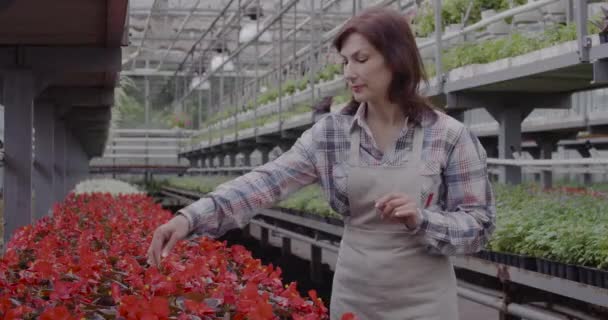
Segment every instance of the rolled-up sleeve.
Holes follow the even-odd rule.
[[[444,207],[435,206],[424,209],[420,209],[421,223],[414,233],[421,236],[424,242],[428,245],[431,252],[446,255],[468,254],[478,252],[486,245],[495,228],[496,205],[491,183],[488,178],[486,153],[479,141],[468,129],[463,128],[448,158],[448,162],[444,172],[445,193],[443,197]]]
[[[312,128],[303,133],[290,150],[284,153],[276,159],[254,169],[250,172],[221,185],[201,199],[182,209],[178,213],[186,217],[189,222],[191,234],[195,236],[204,236],[216,238],[221,236],[231,229],[244,227],[254,215],[256,209],[269,207],[285,198],[292,193],[307,185],[315,183],[318,179],[313,156],[314,152]]]

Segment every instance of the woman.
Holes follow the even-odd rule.
[[[456,280],[448,255],[474,253],[483,247],[494,228],[495,214],[494,198],[486,172],[486,154],[479,142],[461,123],[442,113],[434,111],[418,91],[420,82],[425,80],[422,62],[406,18],[388,9],[373,8],[365,11],[348,21],[335,40],[334,45],[344,60],[344,75],[354,99],[340,114],[328,114],[302,135],[290,150],[277,159],[219,187],[206,197],[181,210],[179,215],[156,231],[149,251],[150,263],[155,264],[181,239],[191,232],[216,238],[230,229],[245,226],[257,208],[270,206],[303,186],[316,182],[320,183],[333,209],[344,216],[345,227],[335,273],[330,308],[332,320],[347,312],[353,312],[361,319],[458,319]]]

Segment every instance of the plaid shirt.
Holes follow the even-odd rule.
[[[495,202],[492,188],[487,175],[486,154],[478,139],[461,123],[446,115],[438,112],[425,112],[417,119],[407,121],[397,140],[394,152],[384,154],[378,149],[365,119],[366,105],[362,104],[354,115],[331,113],[319,120],[298,139],[292,148],[276,159],[256,168],[250,172],[221,185],[201,199],[179,211],[189,220],[192,231],[201,236],[218,237],[231,229],[244,227],[255,214],[255,209],[269,207],[285,198],[302,187],[314,183],[320,184],[331,207],[342,216],[350,216],[347,189],[346,162],[350,145],[350,132],[356,125],[361,128],[360,160],[368,165],[392,166],[401,164],[412,147],[414,126],[422,126],[424,134],[420,173],[428,178],[422,186],[420,203],[425,203],[432,192],[437,194],[429,207],[420,209],[421,223],[417,230],[405,230],[420,239],[431,253],[449,255],[478,252],[487,242],[495,227]]]

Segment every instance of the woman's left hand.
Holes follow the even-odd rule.
[[[391,193],[382,197],[377,200],[375,206],[383,218],[394,218],[406,224],[409,229],[416,229],[421,222],[421,218],[416,201],[406,194],[402,193]]]

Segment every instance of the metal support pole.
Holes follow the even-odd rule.
[[[438,80],[437,83],[441,93],[443,90],[443,83],[442,58],[442,16],[441,12],[442,8],[441,0],[434,0],[434,7],[435,37],[435,73]]]
[[[577,38],[579,58],[581,62],[585,62],[585,63],[590,61],[589,53],[591,46],[591,39],[587,37],[587,22],[588,18],[587,7],[587,0],[578,0],[576,4],[576,18]]]
[[[269,246],[269,235],[268,228],[262,227],[261,228],[261,235],[260,244],[262,248],[263,249],[267,249]]]
[[[58,119],[56,114],[55,124],[54,145],[55,149],[54,155],[55,175],[53,181],[54,198],[57,203],[63,201],[65,195],[64,193],[66,182],[66,160],[66,131],[64,122],[60,119]]]
[[[258,127],[258,117],[257,113],[258,105],[258,95],[260,90],[259,73],[259,59],[255,59],[255,88],[253,97],[254,101],[254,137],[257,137]],[[260,0],[256,0],[256,16],[258,17],[256,20],[256,34],[259,34],[260,27],[259,23],[260,9]],[[255,56],[257,57],[259,54],[259,41],[255,41],[254,48],[255,46]]]
[[[174,77],[174,111],[181,111],[177,108],[179,108],[179,104],[180,104],[177,98],[179,93],[178,85],[179,85],[178,81],[179,79],[177,75],[175,76]]]
[[[319,284],[323,282],[322,265],[322,248],[314,245],[309,246],[311,250],[310,273],[310,278],[314,283]]]
[[[552,157],[553,149],[556,141],[552,140],[544,140],[539,144],[540,150],[540,157],[543,159],[551,159]],[[541,176],[541,186],[545,189],[552,188],[553,182],[553,171],[542,171]]]
[[[70,149],[70,153],[67,158],[67,160],[71,169],[70,172],[70,183],[68,192],[71,192],[77,184],[85,178],[85,172],[88,172],[88,162],[89,160],[79,140],[70,132],[71,140]]]
[[[80,144],[74,136],[70,130],[66,129],[66,149],[65,161],[66,165],[65,167],[66,179],[66,183],[64,186],[64,195],[69,194],[73,189],[77,183],[79,178],[79,170],[82,166],[83,159],[82,155],[83,153],[82,148]]]
[[[264,147],[259,149],[262,155],[262,164],[264,164],[269,162],[269,156],[271,149],[270,147]]]
[[[198,127],[197,125],[198,130],[202,130],[202,120],[203,122],[202,111],[203,92],[202,88],[199,88],[198,93],[198,112],[197,110],[198,118]],[[199,63],[198,76],[202,78],[202,59],[203,58],[199,59]],[[210,92],[210,87],[209,90]]]
[[[251,155],[254,150],[244,150],[243,152],[244,158],[243,163],[244,161],[244,166],[249,167],[251,166]]]
[[[35,199],[34,212],[34,219],[36,220],[48,215],[54,201],[53,192],[54,166],[54,132],[55,122],[53,105],[40,103],[35,103],[35,110],[34,118],[35,138],[34,182],[33,182]]]
[[[232,168],[236,167],[236,159],[237,153],[233,152],[229,154],[228,153],[229,159],[229,166]]]
[[[221,153],[223,154],[218,154],[218,165],[221,169],[222,168],[225,166],[225,154]]]
[[[112,143],[112,156],[113,154],[112,161],[112,165],[115,169],[116,167],[116,156],[115,158],[116,150],[116,141],[113,140]],[[112,178],[115,179],[116,179],[116,172],[114,169],[112,172]]]
[[[566,20],[567,24],[572,24],[570,23],[574,22],[574,0],[567,0],[566,11]]]
[[[238,114],[245,102],[244,98],[243,85],[241,70],[242,67],[240,63],[240,53],[235,58],[236,78],[234,84],[236,94],[234,116],[234,120],[235,140],[238,140]],[[241,25],[241,0],[239,0],[237,13],[238,17],[237,22],[237,34],[240,34],[242,28]]]
[[[4,185],[4,217],[5,221],[4,236],[4,243],[7,244],[14,231],[23,226],[30,224],[32,220],[31,204],[32,200],[32,139],[33,117],[33,106],[35,82],[34,75],[30,70],[9,70],[4,75],[3,102],[5,106],[5,162]]]
[[[283,115],[282,104],[283,98],[282,100],[283,72],[283,17],[281,16],[279,20],[279,52],[278,63],[279,63],[278,86],[278,91],[279,121],[278,120],[279,128],[279,133],[282,129]],[[279,0],[279,7],[283,10],[283,0]]]
[[[318,14],[315,8],[315,0],[311,0],[310,2],[312,19],[311,17],[311,48],[309,52],[309,83],[311,90],[311,102],[314,106],[315,100],[315,82],[316,70],[317,70],[316,66],[316,62],[314,58],[314,53],[317,48],[316,45],[317,41],[318,33],[316,29],[316,25],[318,20]]]
[[[291,255],[291,239],[288,237],[284,237],[283,236],[282,241],[281,253],[283,257],[287,257]]]
[[[219,67],[220,77],[219,99],[219,108],[218,112],[221,112],[223,108],[224,92],[224,71],[225,69],[223,65]],[[220,138],[220,142],[223,142],[222,121],[223,120],[220,120],[218,128]],[[222,48],[222,52],[224,55],[225,47],[225,42],[223,38],[221,44]],[[225,24],[225,16],[222,22],[222,28],[224,28]]]
[[[510,108],[503,106],[498,106],[495,108],[488,108],[489,112],[499,124],[498,139],[498,156],[502,159],[514,159],[513,152],[521,152],[521,124],[524,118],[533,110],[529,108],[518,108],[516,107]],[[521,183],[521,167],[517,166],[504,166],[500,175],[499,182],[516,185]]]
[[[149,162],[149,132],[150,128],[149,124],[150,94],[150,87],[149,78],[145,76],[144,81],[145,90],[144,95],[145,119],[145,126],[144,124],[145,132],[145,164],[146,168],[144,171],[144,180],[147,184],[149,180],[149,171],[148,173],[150,163]]]

